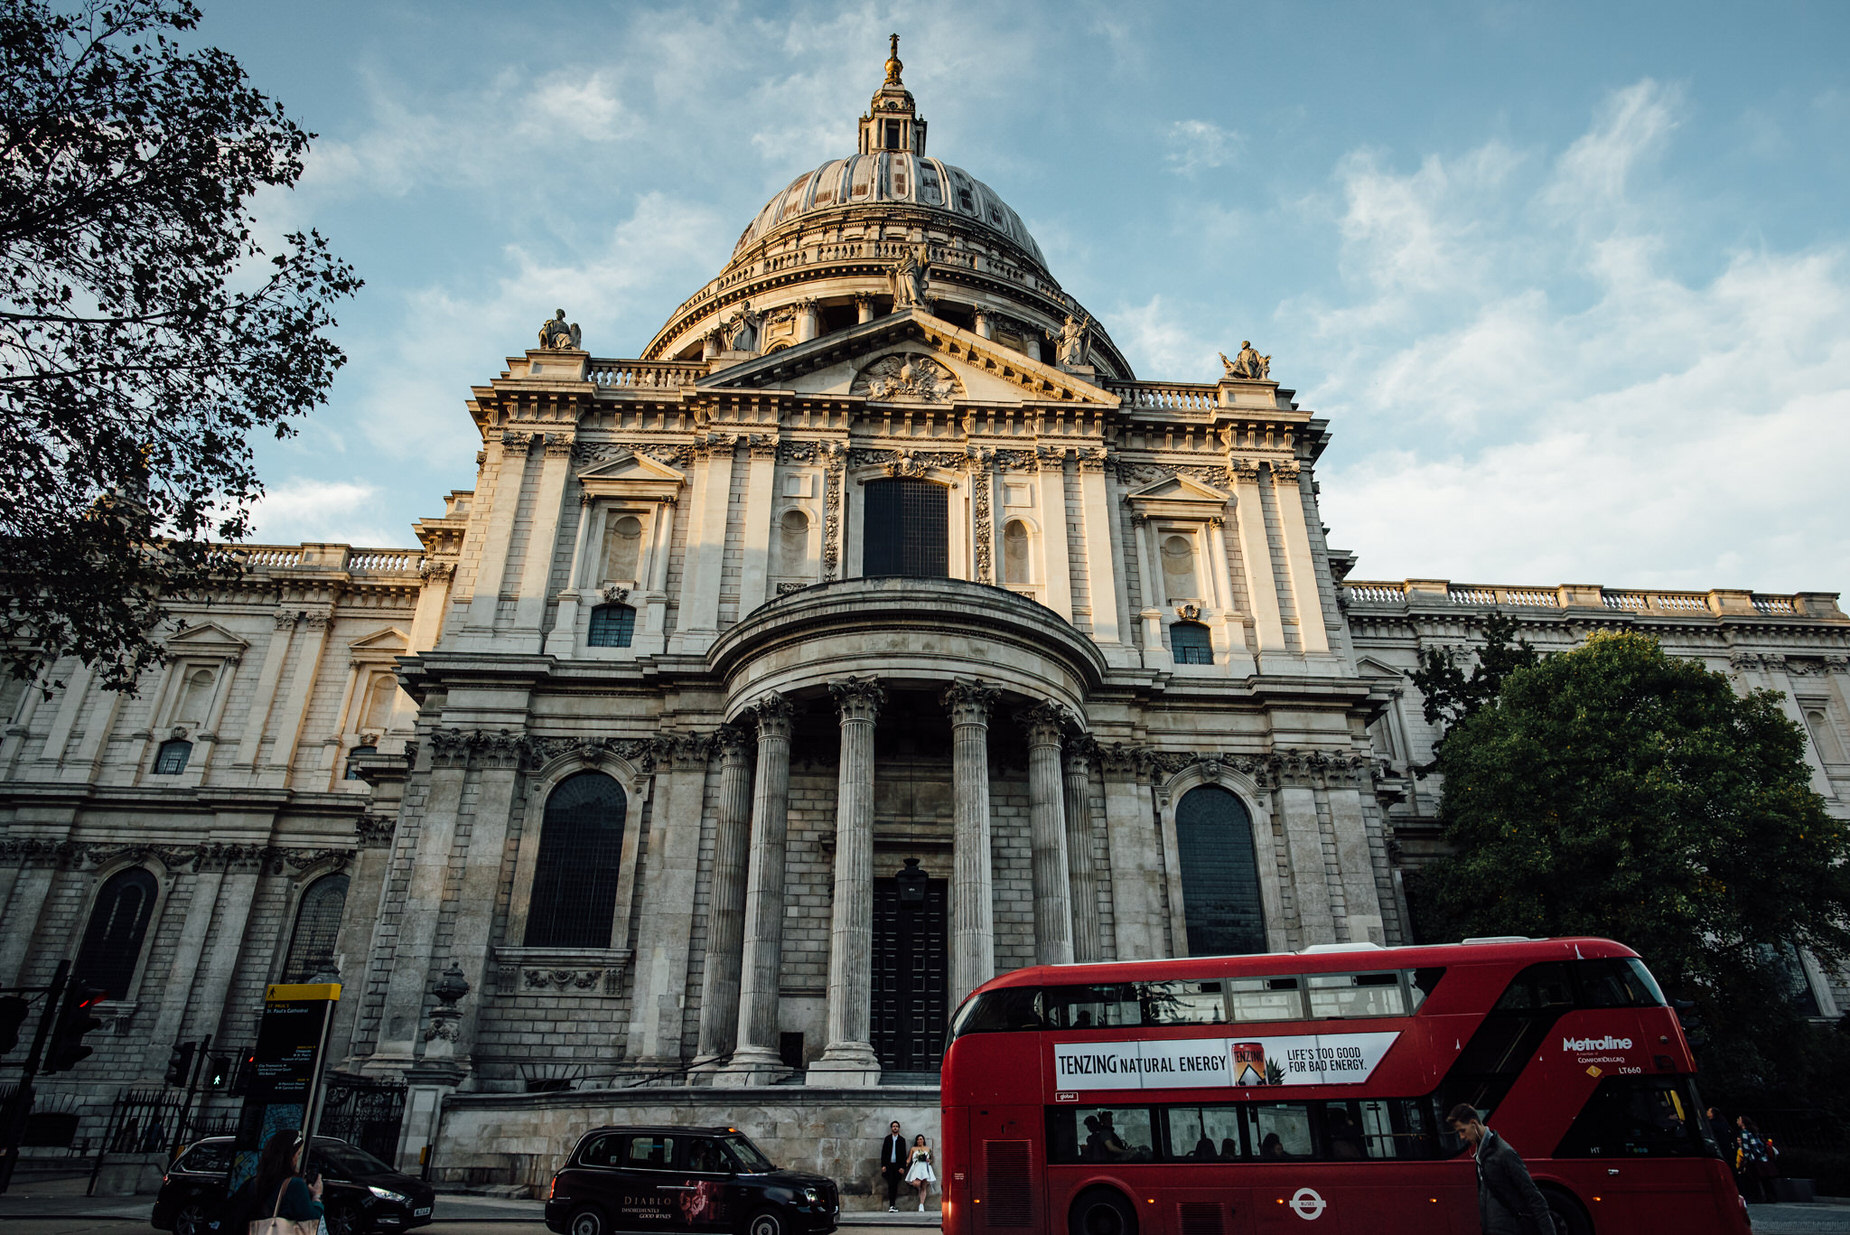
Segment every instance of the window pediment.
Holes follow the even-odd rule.
[[[618,498],[651,502],[676,501],[687,479],[686,473],[643,454],[627,451],[576,475],[586,494],[593,498]]]

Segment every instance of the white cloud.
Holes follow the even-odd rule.
[[[1164,143],[1167,149],[1165,160],[1173,171],[1186,176],[1193,176],[1201,170],[1222,167],[1234,161],[1245,144],[1244,136],[1203,119],[1187,119],[1173,122],[1164,133]]]
[[[364,482],[323,480],[295,475],[271,487],[252,510],[252,543],[291,543],[317,541],[371,547],[402,545],[407,542],[403,531],[384,529],[379,503],[380,492],[376,486]]]

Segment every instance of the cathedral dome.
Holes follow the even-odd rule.
[[[798,178],[770,200],[745,229],[733,251],[735,258],[783,223],[819,212],[864,205],[905,205],[942,211],[964,223],[977,223],[1019,247],[1044,271],[1046,258],[1016,212],[988,186],[957,166],[902,150],[879,150],[830,161]]]

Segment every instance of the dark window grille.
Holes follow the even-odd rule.
[[[896,576],[921,578],[948,577],[948,489],[930,481],[898,478],[872,481],[865,485],[865,528],[862,573],[866,576]]]
[[[125,999],[133,978],[157,894],[157,882],[150,872],[140,867],[123,870],[106,881],[96,899],[73,971],[72,981],[104,990],[107,999]]]
[[[603,773],[585,772],[568,777],[554,789],[546,804],[524,942],[527,947],[607,947],[610,941],[627,798],[616,781]]]
[[[345,768],[344,779],[351,781],[363,779],[355,761],[358,757],[375,754],[377,750],[376,746],[368,744],[354,746],[350,751]]]
[[[282,979],[284,983],[306,982],[321,972],[334,970],[339,929],[344,915],[344,906],[349,886],[348,875],[326,875],[309,886],[300,902]]]
[[[1251,822],[1245,807],[1233,793],[1215,786],[1200,786],[1186,793],[1177,805],[1176,823],[1189,954],[1194,956],[1254,953],[1266,951],[1263,913]]]
[[[591,611],[588,638],[589,645],[599,647],[631,647],[635,624],[635,609],[625,604],[613,603],[596,607]]]
[[[192,748],[192,743],[183,739],[173,739],[162,743],[158,750],[153,770],[155,774],[166,775],[174,775],[182,773],[188,764]]]
[[[1212,664],[1213,660],[1210,633],[1207,627],[1199,623],[1181,621],[1171,627],[1171,641],[1175,661],[1179,664]]]

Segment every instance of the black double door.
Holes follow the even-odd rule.
[[[899,877],[874,880],[871,1041],[884,1069],[899,1072],[936,1072],[940,1064],[947,1017],[947,967],[948,897],[946,880],[931,878],[908,862],[909,870]]]

